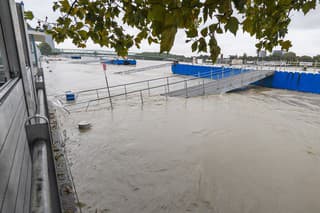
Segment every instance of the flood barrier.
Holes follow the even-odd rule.
[[[249,71],[249,69],[238,68],[234,68],[219,66],[201,66],[197,65],[179,64],[173,64],[171,68],[172,68],[172,72],[175,74],[184,75],[189,75],[202,78],[218,79],[225,78],[235,75],[241,74],[241,73]]]
[[[312,73],[294,72],[276,71],[274,75],[261,80],[255,83],[255,85],[256,85],[273,88],[284,89],[304,92],[315,93],[320,94],[320,73]]]
[[[275,71],[274,75],[270,76],[258,81],[252,84],[271,88],[284,89],[303,92],[315,93],[320,94],[320,73],[293,72],[291,71]],[[234,68],[217,66],[201,66],[197,65],[177,64],[172,64],[172,72],[175,74],[186,75],[190,75],[199,77],[204,78],[218,79],[225,78],[245,72],[247,72],[251,69]]]
[[[132,59],[114,59],[112,60],[106,60],[102,63],[108,64],[121,65],[136,65],[137,61],[136,63],[136,60]]]

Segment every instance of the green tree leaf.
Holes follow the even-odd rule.
[[[24,11],[24,18],[27,20],[33,20],[34,18],[34,16],[32,11]]]
[[[48,43],[44,42],[40,43],[38,46],[40,51],[42,55],[47,55],[45,56],[50,55],[52,54],[52,49],[49,45]]]
[[[160,52],[166,52],[171,50],[178,29],[182,29],[186,33],[187,39],[195,41],[191,47],[193,51],[204,52],[209,51],[213,59],[221,52],[214,35],[225,33],[229,31],[235,35],[240,27],[257,40],[256,48],[270,51],[279,44],[284,49],[290,48],[292,44],[288,41],[284,40],[291,20],[290,14],[295,11],[301,11],[306,14],[317,6],[317,0],[279,0],[275,1],[267,0],[188,0],[151,0],[147,1],[139,0],[97,0],[93,1],[87,0],[58,0],[53,3],[53,9],[61,16],[56,20],[56,24],[48,31],[57,42],[62,42],[69,37],[78,47],[84,47],[88,39],[102,46],[115,49],[119,55],[126,55],[130,47],[134,45],[138,46],[144,40],[148,40],[149,43],[160,42]],[[127,25],[134,29],[127,32],[122,26]],[[242,18],[237,19],[234,14]]]
[[[228,21],[226,25],[225,26],[225,31],[229,30],[229,31],[235,35],[236,35],[239,25],[239,22],[237,18],[233,17],[231,17]]]

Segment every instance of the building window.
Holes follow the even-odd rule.
[[[6,51],[5,44],[3,37],[3,33],[1,23],[0,24],[0,87],[6,83],[10,78],[10,75],[8,67]]]

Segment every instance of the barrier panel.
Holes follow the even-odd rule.
[[[110,60],[106,60],[102,63],[108,64],[119,65],[136,65],[137,61],[136,63],[136,60],[130,59],[114,59]]]
[[[273,88],[284,89],[303,92],[316,93],[320,94],[320,73],[310,73],[296,72],[276,71],[274,75],[261,80],[254,83],[256,85]],[[204,78],[218,79],[225,78],[245,72],[250,71],[247,69],[233,68],[225,67],[209,66],[205,66],[182,64],[172,64],[172,71],[174,74],[187,75]]]
[[[273,88],[284,89],[304,92],[315,93],[320,94],[320,73],[310,73],[292,72],[276,71],[274,75],[266,78],[255,83],[255,85],[256,85]]]
[[[218,79],[229,77],[235,75],[237,75],[244,72],[249,71],[248,69],[234,68],[225,67],[221,66],[201,66],[197,65],[179,64],[173,64],[171,68],[172,68],[172,72],[175,74],[184,75],[189,75],[197,77],[205,78]]]

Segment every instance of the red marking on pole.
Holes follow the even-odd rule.
[[[103,63],[102,62],[103,70],[106,71],[106,65],[107,64]]]

